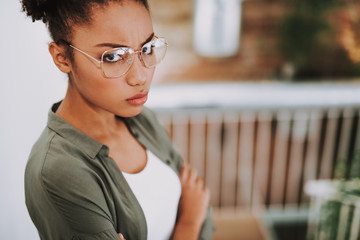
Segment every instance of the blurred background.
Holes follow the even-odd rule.
[[[157,34],[166,36],[169,40],[170,46],[165,68],[159,81],[215,81],[219,80],[236,81],[257,81],[261,80],[292,81],[302,81],[356,78],[359,74],[359,52],[360,42],[357,29],[359,28],[359,1],[353,0],[256,0],[213,0],[209,1],[193,0],[176,1],[154,0],[151,3],[154,22]],[[227,53],[216,53],[216,48],[221,52]]]
[[[272,240],[295,239],[360,239],[360,154],[360,126],[359,122],[360,96],[360,1],[354,0],[149,0],[156,34],[168,38],[169,48],[165,60],[157,69],[147,105],[155,110],[184,159],[197,169],[211,190],[211,203],[217,230],[214,239],[268,239]],[[19,1],[6,0],[1,3],[0,14],[2,34],[0,48],[2,55],[0,62],[2,77],[0,83],[0,150],[3,158],[0,173],[1,196],[0,201],[0,239],[39,239],[26,210],[23,187],[23,174],[30,149],[46,125],[48,111],[52,103],[62,99],[66,91],[67,79],[53,64],[46,48],[50,40],[42,23],[34,23],[22,13]]]

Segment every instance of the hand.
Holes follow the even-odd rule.
[[[185,164],[181,170],[180,174],[180,178],[182,185],[182,193],[179,205],[179,223],[184,224],[189,224],[194,226],[200,230],[203,222],[205,220],[210,197],[209,189],[204,185],[203,179],[198,177],[196,171]]]
[[[126,240],[120,232],[119,234],[118,234],[121,240]]]

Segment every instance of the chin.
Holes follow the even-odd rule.
[[[120,111],[117,113],[115,114],[121,117],[127,118],[134,117],[138,115],[143,111],[144,107],[143,104],[142,106],[138,106],[128,110],[126,112],[122,111]]]

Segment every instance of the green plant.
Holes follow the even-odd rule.
[[[311,209],[317,213],[316,229],[312,229],[308,235],[308,240],[332,240],[343,239],[341,240],[355,239],[360,240],[360,232],[356,232],[356,228],[360,223],[360,218],[359,214],[360,210],[360,150],[355,150],[351,157],[351,161],[340,161],[341,163],[336,166],[335,175],[341,176],[343,177],[333,181],[327,181],[329,188],[321,194],[313,196],[313,206],[319,206],[314,209]],[[349,175],[345,176],[347,171]],[[349,179],[345,179],[346,176]],[[321,191],[320,187],[318,190]]]
[[[333,26],[329,21],[329,15],[345,5],[339,0],[295,0],[291,2],[290,12],[281,19],[279,26],[279,47],[283,57],[286,62],[290,62],[293,66],[295,71],[294,79],[302,79],[347,76],[355,76],[360,74],[360,67],[349,59],[347,52],[336,42],[336,32]]]
[[[354,237],[360,238],[360,235],[354,236],[354,232],[357,234],[354,229],[360,223],[354,212],[359,212],[360,197],[360,178],[344,181],[333,182],[333,186],[336,191],[330,198],[320,199],[316,201],[322,201],[318,216],[317,226],[314,233],[308,236],[308,240],[334,240],[341,239],[343,240],[354,239]]]
[[[360,150],[356,150],[354,155],[353,160],[350,167],[350,177],[353,178],[360,178]]]

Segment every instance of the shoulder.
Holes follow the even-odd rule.
[[[72,142],[55,133],[50,130],[46,130],[34,146],[27,165],[25,173],[25,191],[26,203],[29,213],[40,233],[46,236],[57,234],[56,239],[72,239],[73,234],[78,233],[82,233],[93,234],[102,232],[115,234],[114,227],[114,221],[109,209],[108,200],[112,196],[107,191],[106,185],[100,171],[101,164],[97,159],[93,159],[84,153]],[[106,239],[99,237],[91,237],[91,239]]]
[[[87,202],[104,202],[104,191],[106,183],[104,181],[102,174],[103,169],[99,159],[90,157],[72,142],[50,130],[46,130],[35,144],[29,158],[25,172],[25,194],[29,201],[50,202],[60,205],[75,205],[84,201],[83,205]]]
[[[71,142],[65,139],[49,129],[45,129],[38,141],[33,146],[25,171],[25,182],[32,182],[32,186],[37,185],[47,191],[58,192],[67,190],[68,191],[75,188],[83,188],[87,186],[88,181],[95,181],[92,170],[87,163],[92,160],[75,145]]]

